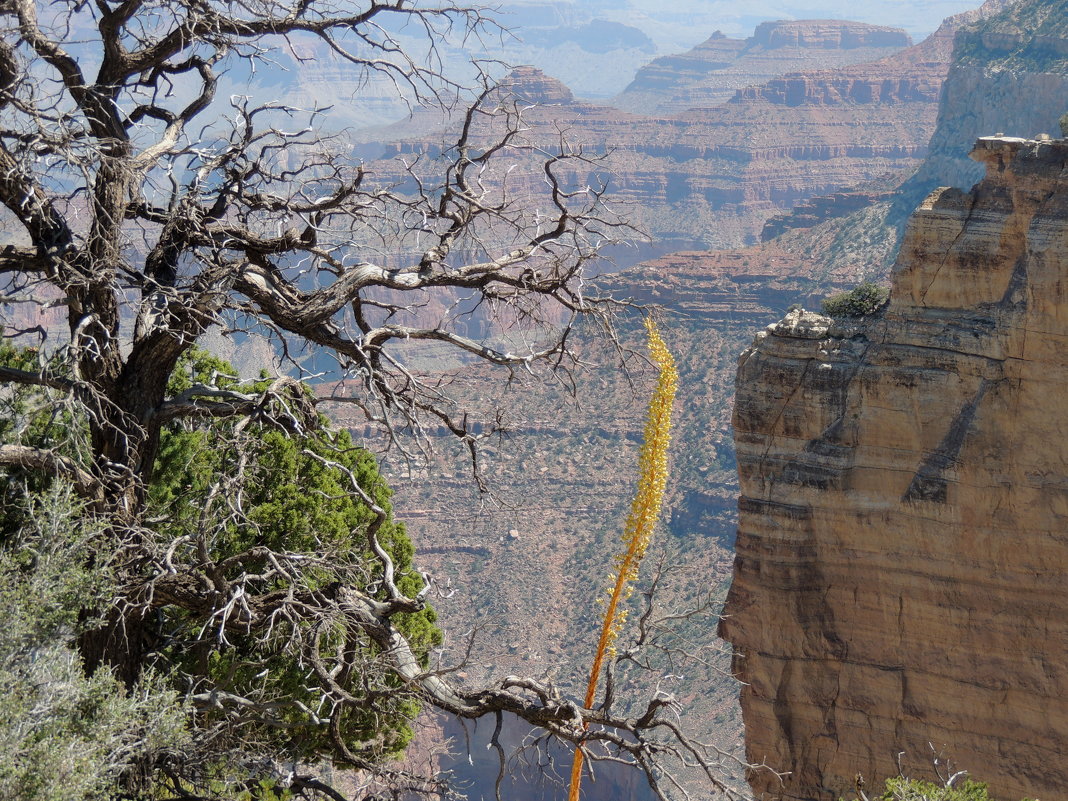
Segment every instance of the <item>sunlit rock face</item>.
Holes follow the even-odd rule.
[[[906,187],[902,201],[914,205],[936,185],[969,186],[982,177],[981,168],[965,157],[969,146],[978,137],[1001,131],[1010,136],[1031,137],[1039,133],[1058,134],[1058,120],[1068,107],[1068,0],[989,0],[972,15],[985,16],[959,32],[952,65],[943,87],[936,128],[925,163]]]
[[[735,574],[721,630],[737,652],[748,758],[787,773],[781,780],[766,770],[750,776],[758,798],[834,800],[853,792],[858,773],[873,788],[891,774],[930,776],[935,755],[988,782],[995,798],[1062,798],[1068,781],[1068,571],[1068,193],[1068,142],[991,137],[978,140],[972,155],[987,171],[974,190],[938,189],[913,216],[894,271],[890,303],[878,313],[847,324],[798,310],[764,332],[739,360],[734,426],[741,488]]]

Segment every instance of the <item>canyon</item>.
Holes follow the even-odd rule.
[[[1049,137],[1068,101],[1068,0],[988,0],[981,9],[954,17],[916,46],[900,28],[827,20],[764,22],[745,40],[718,34],[688,53],[655,61],[614,104],[592,102],[536,66],[516,67],[475,116],[476,150],[510,109],[518,132],[501,172],[479,174],[491,203],[500,179],[517,199],[546,178],[536,161],[557,147],[588,157],[561,173],[565,190],[608,185],[613,206],[636,224],[636,233],[609,217],[600,235],[636,234],[576,282],[576,292],[613,298],[616,316],[577,321],[561,364],[494,365],[417,334],[397,350],[398,371],[442,396],[443,421],[460,420],[481,441],[476,460],[442,424],[412,437],[405,421],[381,461],[399,518],[411,532],[446,642],[430,658],[468,690],[519,673],[579,698],[602,610],[596,602],[615,563],[633,486],[651,376],[640,317],[654,314],[679,365],[680,388],[664,520],[629,609],[634,620],[648,596],[665,618],[650,646],[616,675],[616,711],[641,714],[636,697],[658,692],[687,731],[721,749],[723,779],[744,798],[833,801],[899,772],[930,777],[933,762],[971,771],[1004,799],[1056,796],[1068,782],[1058,756],[1068,747],[1068,602],[1060,585],[1068,562],[1068,452],[1059,400],[1068,376],[1068,140]],[[368,105],[348,110],[343,152],[389,191],[434,194],[419,178],[443,173],[457,120],[424,108],[390,124],[397,92],[373,83],[362,85]],[[531,306],[533,327],[520,329],[509,295],[470,299],[466,284],[381,314],[388,321],[433,326],[456,320],[459,333],[496,346],[527,345],[566,319]],[[409,759],[452,774],[472,798],[489,797],[505,754],[486,749],[489,731],[426,716]],[[381,443],[382,428],[360,403],[369,378],[310,348],[292,361],[293,371],[315,378],[322,407],[364,447]],[[565,753],[531,739],[527,725],[500,715],[509,759],[504,797],[519,801],[559,798]],[[227,325],[197,338],[250,375],[277,364],[277,346],[245,319],[251,294]],[[383,214],[378,228],[343,238],[338,252],[359,253],[388,267],[410,258],[426,231]],[[864,279],[892,285],[888,304],[866,317],[833,319],[804,309]],[[325,62],[306,74],[276,76],[278,93],[330,103],[351,89],[353,78]],[[69,297],[32,296],[5,317],[5,328],[62,328]],[[639,774],[604,771],[587,798],[647,799]],[[589,47],[585,20],[568,16],[568,4],[549,1],[519,11],[553,10],[551,31]],[[452,255],[481,259],[495,228],[457,243]],[[641,30],[604,24],[624,47],[650,52]],[[286,57],[317,64],[322,55],[295,38]],[[338,269],[305,279],[327,289],[352,272]],[[532,200],[516,215],[541,222],[543,211]],[[374,315],[393,285],[366,299]],[[680,767],[680,787],[706,792]],[[316,245],[315,215],[299,241]],[[454,754],[438,750],[451,735]]]
[[[966,185],[974,178],[957,157],[979,134],[1050,132],[1066,96],[1062,69],[1000,68],[1024,40],[989,35],[951,68],[951,44],[957,29],[1007,5],[993,0],[980,12],[953,19],[928,40],[859,66],[816,61],[720,91],[716,106],[640,115],[578,98],[565,84],[531,67],[513,72],[510,92],[526,104],[532,146],[567,142],[612,160],[573,179],[593,182],[608,174],[617,195],[654,240],[619,259],[624,270],[596,281],[621,298],[664,307],[664,334],[679,357],[683,384],[663,543],[665,563],[681,566],[661,595],[667,607],[713,602],[681,635],[699,644],[699,668],[663,671],[662,691],[676,694],[685,726],[731,753],[745,755],[789,774],[782,786],[771,771],[753,771],[748,781],[768,798],[834,799],[851,791],[858,772],[872,784],[899,768],[928,776],[931,741],[954,766],[970,769],[1007,797],[1055,790],[1065,777],[1040,767],[1041,737],[1061,737],[1062,655],[1035,646],[1057,641],[1056,540],[1021,549],[1007,531],[1039,531],[1061,509],[1056,459],[1026,461],[1037,441],[996,423],[973,435],[993,404],[1047,418],[1036,437],[1058,440],[1057,411],[1038,409],[1038,389],[1007,393],[1026,376],[1056,377],[1057,282],[1029,285],[1032,264],[1049,261],[1037,247],[1018,249],[1029,228],[1051,235],[1063,188],[1030,175],[1052,173],[1060,145],[992,138],[980,155],[996,167],[978,198],[944,191],[919,214],[901,253],[914,267],[896,282],[892,304],[870,328],[835,326],[810,314],[793,313],[747,358],[738,403],[740,436],[767,437],[778,451],[731,442],[730,424],[736,363],[752,333],[796,303],[817,307],[822,296],[868,277],[883,281],[894,254],[894,192],[917,166],[906,195],[927,192],[932,182]],[[419,365],[464,386],[473,418],[507,406],[506,433],[485,443],[482,467],[492,491],[481,495],[471,481],[469,461],[441,435],[426,465],[386,455],[398,509],[420,545],[420,566],[434,577],[457,679],[472,686],[513,672],[541,677],[577,694],[599,609],[593,602],[610,570],[632,485],[647,376],[636,361],[626,376],[584,339],[586,367],[571,386],[424,356]],[[419,113],[412,121],[359,134],[357,148],[385,178],[405,179],[390,158],[440,155],[448,123]],[[736,574],[723,631],[736,649],[733,668],[746,683],[739,713],[729,655],[711,635],[733,568]],[[820,440],[835,416],[879,391],[873,413],[900,401],[904,410],[850,420]],[[1012,320],[1020,294],[1054,317]],[[954,258],[940,258],[968,219],[984,232],[957,240]],[[861,512],[847,505],[881,492],[881,506]],[[777,509],[760,492],[803,495]],[[993,342],[1011,357],[1004,366],[980,349]],[[476,637],[478,660],[463,662],[467,632]],[[841,525],[824,544],[814,519]],[[510,791],[509,799],[535,798],[553,788]],[[862,368],[864,346],[888,363]],[[948,283],[955,271],[968,291],[956,299]],[[624,325],[623,346],[639,351],[641,341]],[[998,473],[991,465],[1005,451],[1017,458]],[[896,320],[904,334],[896,349],[886,333]],[[464,757],[437,762],[464,776]],[[1000,83],[1000,101],[985,101],[988,82]],[[1017,98],[1017,91],[1041,98],[1040,109]],[[737,519],[738,467],[742,472],[741,523]],[[898,527],[876,539],[875,530],[889,519]],[[792,210],[789,220],[766,229],[767,221]],[[362,438],[362,424],[335,411]],[[994,319],[1017,327],[994,334]],[[895,363],[908,350],[918,363]],[[997,265],[980,249],[994,245]],[[975,451],[987,461],[965,467]]]
[[[596,610],[587,603],[610,563],[631,487],[644,381],[640,372],[630,381],[603,363],[584,372],[572,396],[565,385],[547,389],[514,378],[508,392],[500,392],[500,374],[452,365],[452,380],[471,382],[474,407],[489,410],[500,400],[512,409],[508,435],[490,443],[488,466],[494,493],[482,497],[472,485],[467,460],[445,448],[425,467],[411,468],[400,460],[387,461],[396,485],[398,507],[428,552],[420,561],[434,576],[463,590],[437,602],[444,617],[464,631],[473,624],[482,627],[491,657],[463,669],[473,682],[514,671],[544,674],[560,686],[578,688]],[[679,425],[665,532],[670,558],[687,566],[686,574],[666,591],[667,603],[683,603],[702,590],[722,600],[730,578],[736,522],[737,477],[730,423],[736,361],[753,333],[796,303],[818,308],[821,297],[865,279],[884,280],[897,248],[892,195],[906,178],[904,169],[866,179],[846,178],[828,190],[807,189],[804,197],[752,216],[743,235],[726,223],[714,234],[734,247],[664,253],[597,281],[619,297],[664,308],[664,333],[679,356],[682,370]],[[845,115],[865,106],[858,91],[841,93],[844,70],[817,70],[806,76],[804,97],[797,103],[777,90],[796,78],[774,79],[717,108],[680,116],[680,121],[751,112],[754,121],[797,120],[799,113],[826,120],[829,108]],[[741,753],[742,727],[726,655],[709,635],[715,627],[709,620],[700,636],[709,646],[708,667],[669,687],[685,700],[684,721],[732,753]],[[530,109],[530,119],[549,125],[562,120],[583,145],[620,136],[622,112],[580,101],[563,85],[532,69],[519,72],[512,91],[540,104]],[[981,10],[949,21],[930,39],[896,54],[897,63],[922,65],[915,75],[939,80],[950,71],[952,40],[959,26],[996,13],[1007,4],[991,0]],[[689,220],[664,197],[630,184],[635,200],[652,208],[645,218],[671,221],[657,230],[666,245],[702,236],[697,225],[672,238]],[[633,116],[626,119],[639,125],[630,152],[620,146],[621,163],[635,170],[657,169],[653,133],[669,123]],[[872,112],[911,113],[922,107],[934,132],[938,92],[932,89],[907,112],[890,103],[866,105]],[[751,246],[773,214],[798,206],[791,221]],[[1011,107],[986,118],[987,133],[1012,129]],[[435,141],[426,135],[399,142],[396,152],[414,153]],[[666,162],[682,176],[696,165],[679,150]],[[684,129],[696,147],[710,147],[703,128]],[[877,76],[882,67],[850,67],[854,75]],[[955,114],[967,116],[968,97],[961,93]],[[768,623],[754,629],[769,638],[778,635]],[[640,349],[640,341],[623,331],[627,346]],[[769,721],[757,717],[755,742]],[[635,173],[622,172],[613,179],[633,182]],[[1047,97],[1049,107],[1059,103],[1057,92]],[[733,146],[751,147],[742,136]]]
[[[732,39],[718,30],[707,40],[685,53],[657,58],[638,71],[633,81],[610,104],[622,109],[648,115],[672,115],[697,107],[721,105],[745,87],[760,84],[801,68],[827,68],[879,60],[911,45],[911,38],[902,29],[860,23],[824,20],[762,22],[748,39]]]
[[[765,22],[750,40],[713,39],[714,46],[791,55],[788,60],[752,62],[753,55],[738,57],[731,70],[702,72],[700,86],[727,101],[690,109],[686,103],[667,114],[639,102],[626,110],[577,98],[567,86],[532,66],[515,69],[505,83],[524,106],[525,143],[540,150],[564,145],[602,159],[571,176],[576,185],[607,183],[616,204],[655,245],[640,244],[623,266],[667,252],[697,247],[734,248],[759,241],[765,221],[804,200],[911,173],[921,164],[936,124],[940,85],[951,63],[947,40],[967,18],[947,20],[940,31],[914,47],[901,29],[836,21]],[[435,158],[445,151],[458,121],[424,109],[405,122],[354,133],[358,151],[382,180],[405,181],[408,176],[395,159]],[[659,62],[657,81],[688,83],[686,58]],[[802,77],[781,77],[783,70],[806,69]],[[804,102],[794,97],[798,85]]]
[[[982,553],[953,561],[972,546],[1008,552],[1005,535],[974,524],[982,512],[1012,521],[1057,490],[1056,465],[1019,461],[1010,475],[967,474],[989,506],[957,498],[967,448],[942,448],[997,403],[1029,409],[1037,397],[1004,395],[1022,373],[997,373],[996,358],[965,352],[960,366],[928,351],[962,346],[968,324],[1009,352],[1042,350],[1034,369],[1052,376],[1056,320],[1016,320],[1017,339],[988,331],[1017,308],[1015,291],[1053,310],[1056,282],[1029,289],[1030,261],[1012,261],[1013,237],[1042,229],[1061,204],[1059,184],[1027,189],[1027,153],[1048,172],[1060,145],[1005,138],[984,140],[983,159],[1004,169],[988,180],[989,208],[944,191],[920,213],[941,223],[911,228],[901,258],[915,258],[914,292],[895,285],[894,300],[878,321],[846,328],[794,311],[749,356],[738,403],[747,424],[771,426],[772,457],[733,443],[730,430],[736,365],[753,333],[797,303],[817,307],[822,296],[865,279],[883,280],[896,248],[893,213],[901,185],[915,195],[934,181],[967,181],[968,171],[945,167],[964,135],[1045,131],[1067,88],[1058,64],[1043,73],[990,66],[1031,46],[1027,34],[976,33],[951,70],[951,43],[960,26],[996,12],[1005,2],[989,0],[982,11],[955,17],[918,46],[895,28],[826,21],[764,23],[749,40],[712,37],[702,54],[732,62],[718,72],[680,62],[673,80],[663,60],[641,80],[665,79],[667,106],[636,113],[582,99],[562,82],[531,66],[513,70],[507,92],[525,107],[526,145],[545,149],[561,140],[607,159],[568,177],[578,185],[609,179],[616,202],[650,235],[590,283],[622,300],[661,308],[663,333],[680,361],[682,392],[663,535],[652,558],[673,567],[659,591],[664,609],[703,606],[676,634],[695,659],[685,668],[658,662],[661,692],[675,695],[685,727],[724,749],[724,773],[745,745],[748,758],[791,773],[784,787],[766,770],[748,776],[757,793],[820,800],[850,791],[856,770],[872,781],[887,772],[886,751],[900,740],[917,775],[929,765],[919,740],[944,742],[955,765],[985,769],[998,749],[1030,766],[1022,749],[1055,714],[1009,721],[1011,748],[951,705],[1001,705],[1042,683],[1050,699],[1062,689],[1055,654],[1034,656],[1023,689],[996,679],[1031,625],[971,602],[948,579],[978,584],[1007,609],[1014,584],[1053,593],[1053,543],[981,580]],[[433,576],[447,643],[441,657],[469,687],[513,672],[540,677],[577,695],[600,609],[593,603],[611,567],[631,490],[649,378],[636,325],[623,319],[617,329],[628,373],[592,331],[576,332],[583,363],[573,383],[466,363],[432,348],[411,357],[412,366],[456,385],[473,419],[490,419],[506,407],[502,434],[483,442],[481,469],[491,491],[479,494],[467,459],[442,431],[431,432],[435,449],[424,464],[385,454],[398,510],[419,545],[419,566]],[[776,519],[751,483],[815,497],[880,446],[905,462],[889,467],[899,479],[912,469],[898,506],[923,508],[915,531],[928,532],[966,506],[970,514],[937,543],[882,540],[849,545],[843,532],[821,549],[808,528],[795,556],[758,537],[804,522]],[[848,371],[860,363],[863,337],[889,349],[889,325],[918,309],[923,322],[900,322],[924,361],[914,369],[902,363],[862,392],[913,387],[909,410],[849,430],[857,441],[870,427],[886,439],[870,446],[830,439],[805,452],[852,398]],[[451,121],[420,110],[410,120],[352,134],[354,149],[386,183],[411,179],[397,157],[437,170]],[[933,276],[932,255],[961,231],[968,215],[989,240],[961,238],[959,266],[984,296],[950,299],[951,259]],[[347,88],[326,60],[313,74],[279,77],[279,91],[336,101]],[[973,660],[950,675],[951,648],[915,639],[925,632],[966,629],[965,648],[1002,655],[992,669]],[[849,512],[847,497],[815,512],[863,534],[892,512]],[[737,649],[733,669],[747,682],[740,711],[729,652],[712,634],[733,568],[736,572],[724,632]],[[476,757],[436,757],[436,768],[485,774],[481,733],[449,730],[462,743],[470,733]],[[998,440],[996,432],[976,442],[983,454],[1038,445],[1029,439]],[[970,106],[990,81],[1001,82],[1001,99],[972,120]],[[374,435],[354,413],[339,406],[332,414],[361,441]],[[891,483],[870,469],[846,493],[873,492]],[[643,791],[630,776],[601,786],[637,801]],[[906,583],[919,571],[901,565],[922,564],[938,587],[925,593]],[[388,120],[396,106],[349,111],[360,122]],[[512,801],[551,797],[558,787],[512,789]],[[975,670],[978,701],[948,692]],[[984,266],[980,250],[994,242],[1006,253],[1000,267]],[[906,668],[897,651],[909,646],[935,667]],[[446,297],[417,310],[431,319],[454,311]],[[735,557],[737,469],[743,470],[742,518]],[[1048,189],[1049,208],[1026,219],[1025,206]],[[1042,109],[1024,117],[1018,91],[1041,98]],[[473,320],[477,336],[502,336],[489,318]],[[243,367],[250,373],[273,357],[263,347]],[[1006,483],[1031,481],[1022,500],[1012,501]],[[370,85],[365,97],[396,100],[389,87]],[[792,397],[786,388],[803,374],[812,384]],[[950,738],[958,726],[975,733],[974,744]],[[464,661],[468,633],[475,638],[477,659]],[[857,562],[882,572],[849,577]],[[998,783],[999,792],[1018,793],[1026,784]],[[887,651],[856,658],[877,640]],[[751,477],[772,463],[775,480]],[[640,684],[636,676],[621,683],[621,695]],[[1009,287],[994,304],[996,279]]]
[[[853,2],[846,9],[834,0],[790,0],[765,9],[752,9],[722,0],[689,0],[668,5],[640,0],[513,0],[494,5],[494,17],[506,30],[497,30],[491,25],[478,36],[444,44],[439,51],[447,73],[454,77],[469,74],[470,57],[512,65],[533,65],[561,81],[585,99],[609,102],[633,82],[636,72],[658,56],[674,60],[718,29],[742,43],[758,23],[771,19],[840,18],[887,25],[885,6],[877,1]],[[377,81],[372,74],[364,83],[327,48],[318,48],[311,39],[294,39],[292,52],[278,54],[277,67],[261,77],[275,83],[287,99],[299,105],[334,103],[333,114],[345,116],[355,128],[392,123],[407,116],[411,110],[390,80]],[[944,15],[970,7],[970,0],[941,0],[937,5],[919,0],[902,0],[895,4],[893,24],[917,39],[934,29]],[[880,46],[884,54],[894,49],[872,44],[843,57],[823,48],[826,66],[851,60],[872,60]],[[778,75],[770,66],[747,81],[736,75],[739,87]],[[416,44],[412,30],[391,30],[403,48]],[[788,58],[786,49],[770,58]],[[784,62],[782,73],[791,68]]]

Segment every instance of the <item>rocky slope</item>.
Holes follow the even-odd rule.
[[[867,186],[863,189],[839,192],[811,198],[798,204],[789,213],[772,217],[765,223],[761,236],[762,241],[770,241],[780,236],[787,231],[799,228],[811,228],[822,222],[844,216],[860,210],[868,208],[881,201],[889,200],[897,194],[893,189],[878,189]]]
[[[978,140],[972,157],[986,168],[986,178],[970,193],[948,188],[932,194],[911,220],[894,276],[890,304],[874,316],[851,325],[796,311],[763,333],[739,361],[734,427],[741,491],[735,576],[721,630],[736,648],[749,759],[786,772],[781,781],[767,770],[751,774],[758,797],[833,800],[852,791],[858,773],[873,787],[888,774],[930,775],[935,755],[987,781],[996,798],[1062,798],[1068,775],[1062,756],[1068,748],[1068,600],[1062,576],[1068,565],[1068,446],[1061,402],[1068,384],[1068,143],[991,137]]]
[[[752,84],[759,84],[783,74],[803,69],[819,69],[877,60],[910,45],[912,41],[902,29],[835,20],[770,21],[760,24],[752,36],[744,40],[730,38],[717,31],[706,41],[683,54],[659,57],[641,69],[623,92],[611,101],[612,105],[631,112],[653,115],[670,115],[696,107],[720,105],[730,99],[737,90]]]
[[[1014,4],[1001,3],[1004,9],[961,32],[954,65],[946,80],[935,133],[931,139],[929,155],[913,180],[907,184],[899,205],[908,211],[936,186],[969,186],[981,177],[981,170],[965,156],[974,139],[1000,131],[1011,136],[1030,137],[1042,132],[1058,135],[1058,119],[1068,107],[1068,2],[1064,0],[1022,0]]]

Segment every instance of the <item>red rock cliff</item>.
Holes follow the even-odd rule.
[[[1068,587],[1068,420],[1063,411],[1068,385],[1068,143],[990,137],[978,141],[972,157],[986,166],[986,178],[971,191],[939,189],[914,213],[894,274],[890,304],[875,316],[847,326],[810,313],[794,312],[759,336],[739,362],[734,424],[741,489],[735,575],[721,630],[736,650],[749,759],[788,773],[781,782],[766,771],[752,773],[757,798],[834,800],[851,792],[858,773],[874,788],[889,774],[931,775],[931,748],[988,783],[995,798],[1064,798],[1068,776]]]

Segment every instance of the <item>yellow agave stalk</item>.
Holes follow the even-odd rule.
[[[677,390],[678,375],[674,360],[660,335],[655,322],[647,318],[645,322],[651,358],[658,367],[659,375],[650,402],[639,461],[639,480],[623,535],[624,552],[617,556],[614,583],[608,600],[597,649],[591,668],[584,705],[589,709],[593,705],[605,656],[614,654],[614,645],[627,615],[619,606],[629,598],[638,575],[639,566],[651,540],[659,515],[667,479],[672,404]],[[569,801],[578,801],[582,774],[583,752],[576,747],[571,775]]]

